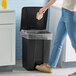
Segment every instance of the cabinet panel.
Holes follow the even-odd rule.
[[[76,61],[76,55],[75,50],[72,46],[71,41],[69,37],[70,36],[67,36],[66,41],[66,51],[65,56],[66,54],[65,62],[69,62]]]
[[[11,39],[15,36],[12,36],[15,34],[11,32],[13,32],[12,29],[13,25],[11,26],[12,25],[7,25],[7,28],[6,25],[0,25],[0,66],[9,65],[12,63],[12,55],[14,56],[15,56],[14,53],[12,54],[12,51],[16,51],[14,50],[12,50],[12,44],[13,46],[15,45],[11,43],[15,40],[13,40]]]
[[[15,12],[5,12],[7,13],[3,12],[1,13],[0,11],[0,24],[12,24],[16,22],[15,19]]]

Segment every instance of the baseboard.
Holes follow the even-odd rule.
[[[22,60],[17,60],[16,63],[16,65],[11,66],[13,65],[7,66],[0,66],[0,72],[11,72],[15,69],[23,68],[22,65]]]

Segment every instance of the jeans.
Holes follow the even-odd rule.
[[[63,44],[65,39],[67,35],[68,34],[71,41],[72,45],[75,50],[76,53],[76,11],[72,12],[63,8],[62,9],[62,15],[58,25],[55,38],[54,42],[54,46],[52,50],[51,56],[49,61],[48,64],[53,67],[56,67],[57,64],[61,53]],[[69,45],[68,44],[68,46],[69,46]]]

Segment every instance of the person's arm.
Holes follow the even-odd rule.
[[[47,9],[53,4],[57,1],[55,0],[51,0],[47,3],[48,4],[43,7],[46,9]]]
[[[44,7],[39,10],[40,15],[41,13],[45,13],[48,8],[57,1],[55,0],[50,0]]]

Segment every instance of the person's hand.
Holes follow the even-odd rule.
[[[47,8],[43,8],[45,7],[41,8],[39,11],[39,14],[42,14],[46,12]]]

